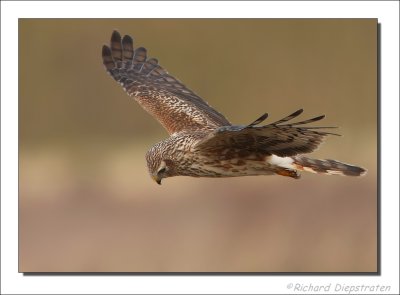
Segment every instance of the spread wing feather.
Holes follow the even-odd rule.
[[[148,59],[146,49],[142,47],[133,49],[133,39],[129,36],[125,36],[121,39],[120,33],[114,31],[111,38],[110,47],[104,45],[102,51],[103,62],[107,71],[117,82],[121,84],[128,95],[133,96],[138,103],[164,126],[170,134],[187,130],[213,130],[217,127],[231,125],[225,117],[207,104],[204,100],[191,91],[159,65],[157,59],[153,58]]]
[[[299,154],[312,152],[320,145],[326,136],[330,134],[337,135],[337,134],[321,131],[312,130],[321,128],[319,127],[300,126],[321,120],[325,116],[319,116],[311,119],[293,123],[287,122],[302,114],[302,109],[280,120],[270,124],[262,126],[256,126],[266,119],[266,114],[247,126],[229,126],[221,127],[210,133],[196,145],[196,148],[207,152],[230,149],[261,153],[266,155],[289,156],[293,156]],[[325,128],[336,128],[334,127],[322,127]]]

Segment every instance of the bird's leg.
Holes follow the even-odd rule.
[[[300,173],[296,170],[289,169],[281,167],[276,167],[274,170],[275,173],[282,176],[293,177],[291,178],[299,179],[300,177]]]

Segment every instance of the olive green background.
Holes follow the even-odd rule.
[[[19,271],[24,272],[364,272],[377,272],[377,19],[179,19],[62,19],[19,19]],[[226,116],[232,123],[243,124],[250,123],[265,111],[270,114],[269,123],[304,107],[303,118],[326,114],[322,126],[338,126],[341,137],[330,137],[312,157],[329,158],[366,167],[368,174],[361,178],[319,175],[304,173],[299,181],[279,176],[265,176],[217,179],[178,177],[165,179],[160,187],[149,178],[144,155],[149,147],[168,136],[165,130],[114,82],[102,67],[101,46],[108,42],[113,29],[134,37],[136,47],[146,46],[149,56],[158,58],[160,64]]]

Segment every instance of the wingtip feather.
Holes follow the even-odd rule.
[[[113,30],[111,37],[111,42],[119,42],[121,40],[121,36],[119,32],[117,30]]]
[[[103,45],[102,49],[102,53],[103,63],[107,70],[110,70],[115,67],[115,63],[113,59],[111,50],[107,45]]]

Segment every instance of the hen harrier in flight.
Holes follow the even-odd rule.
[[[365,173],[365,169],[332,160],[320,160],[308,158],[300,155],[315,150],[329,133],[320,130],[327,127],[312,127],[304,125],[321,120],[325,116],[320,116],[310,119],[292,123],[291,120],[300,115],[304,111],[301,109],[282,119],[266,125],[259,125],[268,117],[267,113],[248,125],[233,125],[220,113],[211,107],[206,102],[160,66],[156,58],[147,58],[147,50],[142,47],[133,49],[133,39],[127,35],[122,38],[118,32],[113,31],[110,47],[104,45],[102,49],[103,62],[107,71],[123,88],[129,96],[133,96],[140,105],[160,122],[169,133],[170,137],[154,145],[146,154],[147,165],[151,177],[160,185],[163,178],[175,176],[210,177],[226,177],[275,174],[296,178],[300,177],[299,171],[352,176],[359,176]]]

